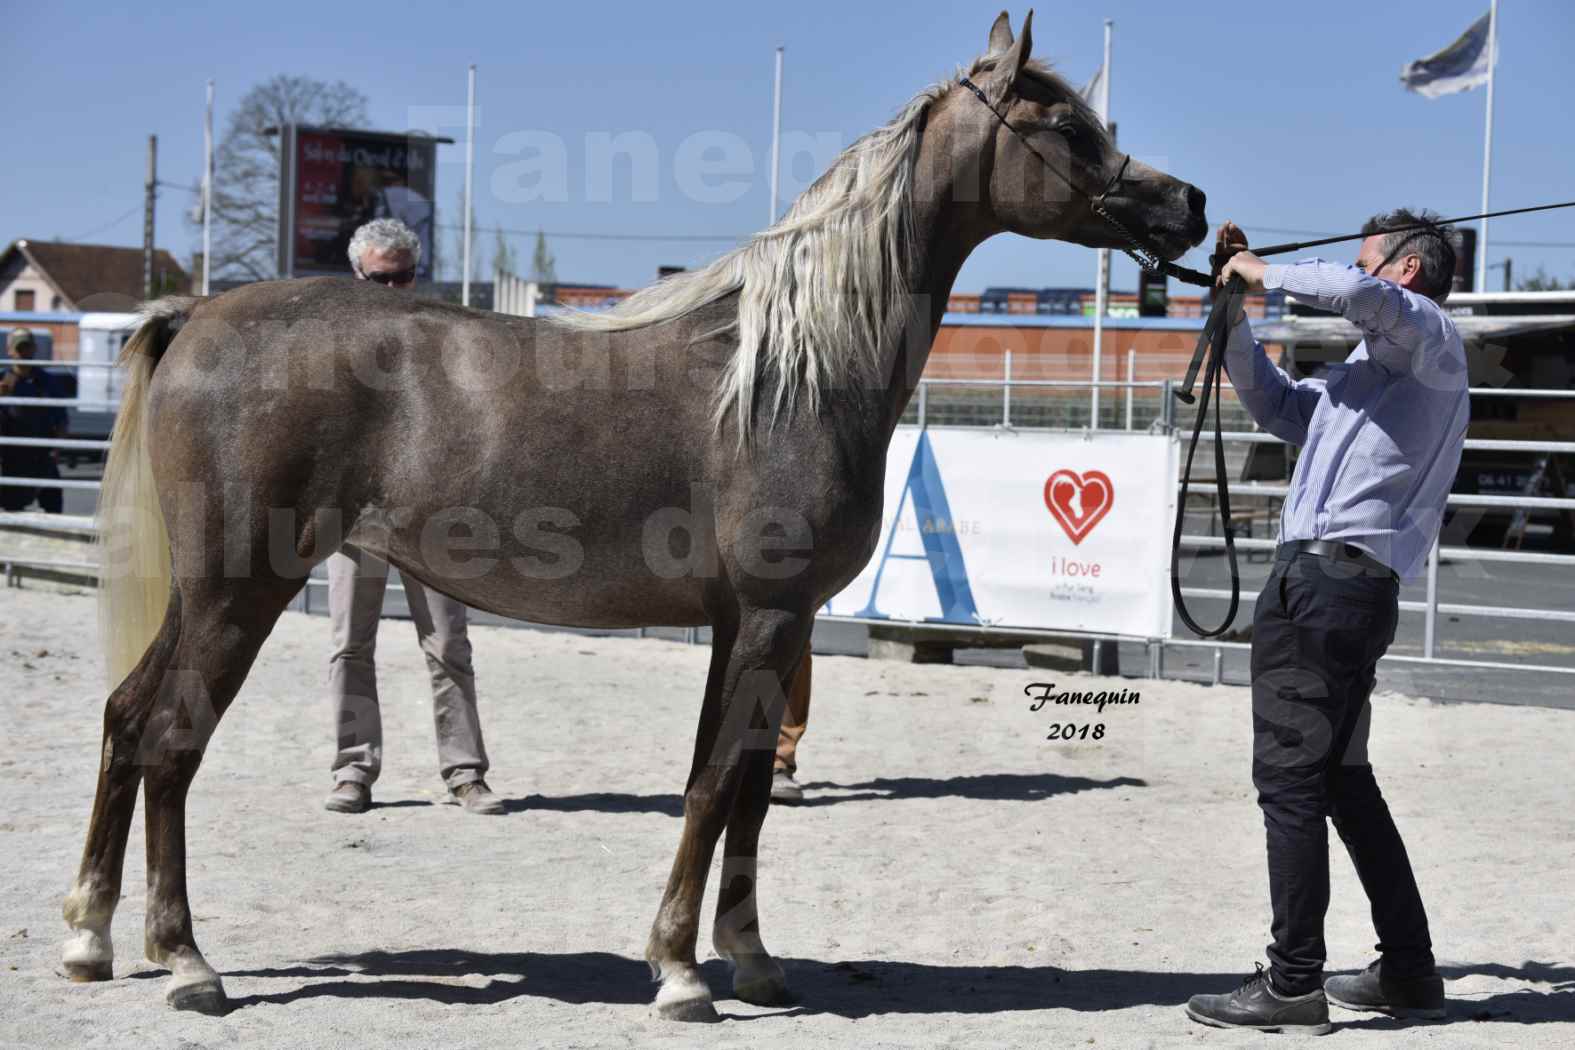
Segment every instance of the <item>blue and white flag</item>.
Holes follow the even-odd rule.
[[[1403,68],[1400,78],[1406,88],[1429,98],[1473,89],[1486,83],[1490,74],[1489,42],[1491,13],[1484,15],[1447,48],[1412,62]]]

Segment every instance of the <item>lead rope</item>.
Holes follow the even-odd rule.
[[[1174,528],[1170,570],[1172,596],[1177,614],[1187,627],[1203,638],[1220,637],[1232,627],[1240,602],[1240,578],[1222,434],[1221,412],[1223,364],[1232,321],[1246,294],[1245,284],[1239,276],[1232,276],[1214,302],[1198,344],[1186,384],[1191,387],[1201,357],[1207,355],[1201,397],[1182,475]],[[1230,597],[1228,611],[1216,628],[1204,628],[1192,616],[1183,597],[1179,569],[1180,555],[1192,467],[1211,399],[1214,405],[1215,484],[1224,542],[1230,573]]]
[[[1181,480],[1171,554],[1171,590],[1176,613],[1186,626],[1203,638],[1220,637],[1229,631],[1239,608],[1241,583],[1222,438],[1221,409],[1223,364],[1230,331],[1246,294],[1245,283],[1234,275],[1224,288],[1215,294],[1208,319],[1199,338],[1180,389],[1174,392],[1177,399],[1189,405],[1195,401],[1192,391],[1201,368],[1204,374],[1202,394]],[[1191,470],[1212,395],[1214,402],[1215,485],[1230,578],[1229,608],[1221,624],[1206,630],[1191,616],[1182,594],[1179,564]],[[1174,276],[1187,283],[1210,286],[1214,283],[1206,274],[1168,264],[1154,256],[1096,201],[1096,212],[1132,243],[1137,251],[1126,252],[1148,270]],[[1571,207],[1575,202],[1557,204],[1388,228],[1383,233],[1398,233],[1508,214],[1520,214]],[[1253,253],[1261,257],[1291,253],[1326,244],[1363,238],[1363,234],[1261,248]],[[1217,272],[1228,257],[1218,254],[1212,261]],[[1159,266],[1148,267],[1138,251],[1150,256]]]

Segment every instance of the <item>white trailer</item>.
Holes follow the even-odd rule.
[[[69,410],[69,433],[72,438],[107,439],[111,433],[126,379],[126,372],[114,366],[124,344],[135,331],[140,316],[133,313],[84,313],[79,322],[77,385],[78,406]]]

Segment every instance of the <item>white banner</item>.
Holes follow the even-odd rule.
[[[889,449],[882,534],[874,556],[860,575],[822,609],[825,614],[961,624],[1077,630],[1143,637],[1166,637],[1170,628],[1169,547],[1175,509],[1178,445],[1170,437],[1120,433],[1069,434],[973,429],[899,428]]]

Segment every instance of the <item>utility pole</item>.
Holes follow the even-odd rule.
[[[1490,7],[1489,35],[1487,45],[1488,61],[1482,195],[1482,213],[1489,211],[1494,105],[1494,81],[1498,28],[1497,18],[1498,0],[1492,0]],[[1478,248],[1478,272],[1476,286],[1478,290],[1485,291],[1486,285],[1489,221],[1484,217],[1480,222],[1480,234]]]
[[[157,177],[156,161],[157,151],[157,135],[149,135],[147,173],[145,187],[145,205],[143,251],[143,284],[144,298],[150,300],[155,298],[153,260],[154,256],[155,212]]]
[[[778,218],[777,214],[779,194],[780,142],[784,47],[777,47],[775,54],[775,70],[773,104],[773,122],[771,144],[770,201],[767,227],[774,225]]]
[[[1111,254],[1109,249],[1096,249],[1096,294],[1091,368],[1090,429],[1097,430],[1100,425],[1100,388],[1097,384],[1102,380],[1102,350],[1104,318],[1108,305]],[[1114,125],[1110,118],[1110,93],[1113,20],[1104,20],[1104,50],[1101,71],[1098,114],[1109,130],[1114,142]]]
[[[467,124],[463,229],[461,303],[465,306],[470,306],[471,262],[473,212],[472,198],[474,157],[476,65],[472,63],[468,66],[467,83]]]
[[[202,187],[202,232],[203,260],[201,278],[201,294],[207,297],[210,293],[211,254],[211,214],[213,190],[213,115],[215,92],[215,82],[211,79],[207,82],[204,127],[204,173]]]
[[[1512,258],[1506,257],[1502,262],[1486,264],[1486,269],[1491,269],[1502,268],[1504,271],[1504,281],[1503,290],[1507,292],[1512,290]],[[1487,289],[1483,288],[1479,290],[1485,291]]]

